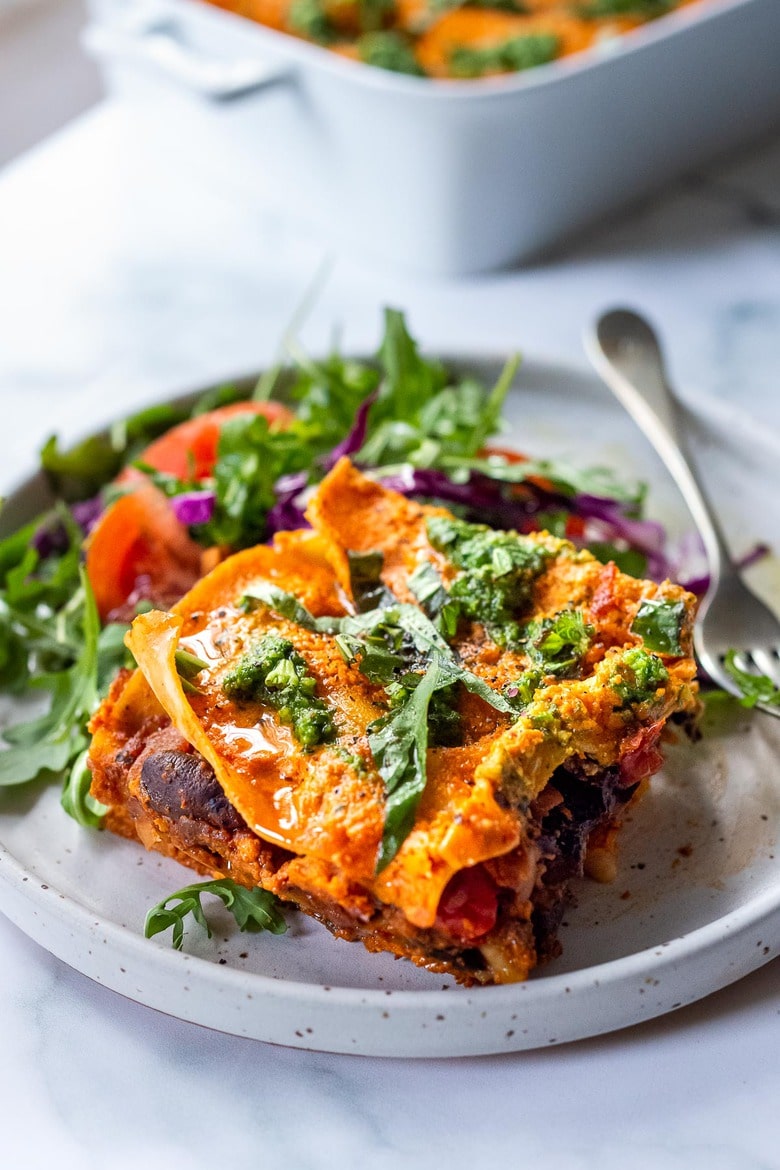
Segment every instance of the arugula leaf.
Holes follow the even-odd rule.
[[[61,804],[64,811],[83,827],[92,828],[99,828],[102,824],[105,814],[110,810],[90,794],[92,775],[87,763],[88,750],[84,750],[77,758],[71,767],[66,779],[61,796]]]
[[[447,385],[448,375],[443,365],[438,361],[425,359],[421,356],[416,342],[409,333],[403,312],[386,307],[384,335],[378,352],[384,375],[375,409],[375,418],[411,419],[433,396]]]
[[[214,475],[216,503],[214,516],[199,533],[199,539],[209,544],[226,545],[238,550],[264,539],[267,513],[276,501],[274,484],[283,470],[279,457],[279,449],[272,437],[268,421],[263,416],[240,415],[227,421],[220,431]]]
[[[0,753],[0,787],[21,784],[49,774],[60,774],[87,744],[84,726],[98,702],[98,641],[100,626],[97,608],[83,567],[80,572],[83,595],[83,647],[73,666],[57,673],[38,677],[35,681],[36,686],[50,690],[52,698],[49,711],[41,717],[9,727],[2,734],[10,746]]]
[[[454,687],[458,683],[504,714],[516,717],[516,705],[506,696],[492,689],[486,682],[463,666],[441,633],[422,610],[411,604],[399,603],[352,616],[316,618],[293,596],[265,582],[256,582],[240,599],[243,606],[263,604],[304,628],[333,635],[346,662],[354,662],[371,683],[385,687],[391,710],[368,728],[369,745],[378,771],[387,789],[386,820],[378,866],[379,870],[391,861],[411,827],[419,797],[425,786],[425,754],[428,744],[430,704],[433,693]],[[455,711],[445,711],[439,702],[434,712],[434,734],[451,735]]]
[[[168,896],[148,911],[143,932],[146,938],[150,938],[172,927],[172,945],[177,951],[182,949],[184,933],[184,919],[191,914],[197,923],[205,929],[209,939],[212,933],[202,906],[201,898],[204,893],[212,894],[219,898],[231,913],[241,931],[259,932],[267,930],[275,934],[283,934],[288,927],[278,908],[278,901],[274,895],[260,888],[249,890],[231,879],[223,878],[189,885]]]
[[[684,652],[680,640],[682,626],[686,611],[683,601],[674,602],[661,598],[643,600],[631,626],[631,632],[641,637],[647,649],[669,655],[678,656]]]
[[[724,668],[740,689],[743,695],[738,700],[744,708],[753,708],[759,703],[771,706],[780,706],[780,690],[767,675],[755,675],[739,668],[735,662],[736,651],[732,649],[727,652],[724,662]]]
[[[63,498],[69,500],[82,499],[93,495],[119,471],[122,461],[122,452],[116,449],[109,436],[92,436],[66,451],[60,450],[57,436],[51,436],[46,442],[40,452],[41,467],[46,473],[54,490]]]
[[[56,436],[50,436],[40,453],[41,465],[54,489],[63,499],[71,501],[91,497],[115,476],[120,469],[131,457],[134,450],[142,447],[174,426],[190,417],[190,409],[170,404],[156,404],[114,424],[107,434],[90,437],[62,452]]]
[[[442,683],[441,665],[437,656],[431,663],[406,702],[393,709],[368,728],[368,741],[377,768],[384,782],[387,795],[383,836],[376,871],[381,871],[395,856],[412,827],[419,799],[425,787],[427,777],[426,758],[428,739],[428,709],[433,693]]]

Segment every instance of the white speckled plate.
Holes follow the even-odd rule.
[[[709,727],[701,744],[678,743],[624,832],[619,876],[612,887],[582,882],[561,934],[565,954],[524,984],[468,990],[388,956],[371,956],[359,945],[336,941],[313,921],[292,913],[285,937],[238,934],[218,903],[211,912],[214,936],[189,931],[182,954],[141,936],[145,910],[192,878],[188,870],[108,834],[82,830],[59,810],[58,793],[50,788],[0,792],[0,909],[51,952],[86,975],[139,1002],[201,1025],[280,1044],[339,1052],[413,1057],[473,1055],[526,1049],[596,1035],[659,1015],[696,1000],[743,976],[780,952],[780,721],[741,711],[719,727]],[[530,453],[570,455],[581,463],[603,462],[651,482],[651,511],[679,533],[688,527],[682,505],[655,457],[613,400],[589,375],[550,364],[528,362],[520,373],[509,407],[513,431],[507,439]],[[780,550],[780,442],[734,412],[709,401],[698,403],[691,415],[693,445],[738,554],[761,538]],[[780,601],[779,561],[771,558],[752,571],[752,583],[771,603]],[[14,497],[4,526],[43,504],[43,486],[36,480]],[[500,363],[485,357],[461,362],[492,381]]]

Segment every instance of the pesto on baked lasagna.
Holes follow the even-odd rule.
[[[464,522],[442,508],[420,505],[382,487],[342,459],[323,481],[308,507],[311,529],[287,533],[223,561],[168,612],[154,610],[137,617],[127,639],[139,669],[121,674],[91,722],[92,795],[109,808],[106,826],[206,874],[265,889],[317,919],[336,935],[402,957],[466,984],[524,980],[539,960],[558,953],[556,934],[573,878],[585,872],[608,879],[620,814],[662,761],[660,745],[667,720],[692,716],[698,706],[690,636],[696,599],[677,585],[634,579],[546,532],[521,535]]]

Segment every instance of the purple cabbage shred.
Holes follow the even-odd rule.
[[[216,503],[216,493],[212,490],[196,490],[179,494],[171,498],[171,507],[178,522],[187,527],[205,524],[212,519]]]
[[[363,447],[366,438],[369,410],[376,400],[379,392],[375,391],[362,402],[358,408],[352,428],[345,437],[322,461],[322,466],[326,472],[331,470],[342,457],[354,455]]]
[[[61,519],[56,514],[51,514],[40,523],[31,540],[32,547],[36,550],[41,560],[45,560],[50,556],[64,553],[69,548],[69,539],[67,530]],[[85,537],[89,535],[104,510],[102,498],[98,495],[87,500],[77,502],[70,506],[71,515]]]
[[[267,534],[269,538],[281,531],[295,530],[309,526],[304,513],[304,507],[299,498],[308,486],[308,472],[300,471],[280,478],[274,486],[277,501],[269,511],[266,518]]]

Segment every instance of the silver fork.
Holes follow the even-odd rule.
[[[749,674],[767,676],[775,686],[780,686],[780,620],[744,584],[729,552],[721,529],[691,463],[683,430],[682,414],[667,379],[659,342],[650,324],[632,310],[616,309],[603,314],[585,337],[585,347],[591,363],[653,445],[679,487],[702,538],[709,563],[710,585],[702,601],[694,631],[694,644],[699,663],[714,682],[737,696],[743,692],[724,666],[727,653],[734,650],[734,665]],[[757,707],[780,718],[780,706],[759,702]]]

